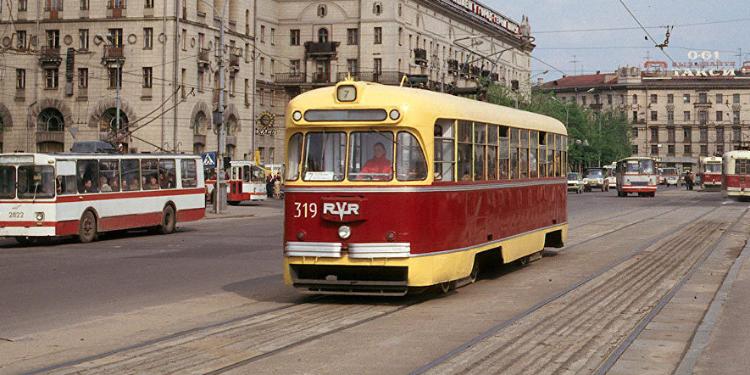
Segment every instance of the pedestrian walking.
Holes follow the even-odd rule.
[[[266,186],[267,198],[272,198],[273,196],[274,179],[272,175],[268,174],[266,177]]]
[[[277,173],[274,179],[273,195],[275,199],[280,199],[281,197],[281,176]]]

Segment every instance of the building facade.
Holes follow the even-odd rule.
[[[747,146],[750,141],[750,68],[668,69],[666,62],[647,62],[643,69],[638,67],[623,67],[612,73],[564,77],[541,85],[541,90],[554,92],[559,99],[576,103],[593,111],[615,111],[626,117],[631,124],[631,146],[633,155],[655,157],[666,166],[682,168],[695,168],[701,156],[720,155],[727,151]]]
[[[200,152],[217,150],[216,120],[219,94],[219,31],[222,23],[226,31],[223,60],[226,100],[222,118],[227,130],[226,154],[235,159],[250,159],[257,150],[264,164],[283,164],[284,109],[288,100],[303,91],[334,84],[345,77],[397,85],[405,75],[407,85],[457,93],[477,87],[481,78],[525,92],[529,92],[530,54],[534,47],[527,19],[519,23],[473,0],[248,0],[10,0],[0,5],[0,152],[41,152],[66,151],[77,140],[104,140],[120,144],[132,152],[155,151]],[[118,116],[117,91],[121,102]]]

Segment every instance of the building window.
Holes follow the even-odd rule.
[[[374,69],[373,69],[375,74],[381,74],[382,72],[382,59],[380,58],[375,58],[374,61]]]
[[[376,15],[381,15],[382,13],[383,7],[382,3],[378,2],[375,2],[373,6],[373,13]]]
[[[635,94],[633,94],[632,97],[632,104],[638,104],[638,96]]]
[[[57,89],[58,87],[58,70],[57,68],[53,68],[51,69],[45,69],[45,89]]]
[[[145,0],[144,4],[144,8],[153,9],[154,7],[154,0]]]
[[[594,103],[598,105],[599,103],[600,105],[600,96],[599,94],[595,94],[594,97]]]
[[[741,128],[739,127],[734,127],[732,128],[733,136],[733,141],[736,142],[740,142],[741,140]]]
[[[260,57],[259,62],[259,73],[262,75],[266,74],[265,73],[265,57]]]
[[[675,145],[671,144],[666,147],[668,147],[668,151],[667,152],[668,156],[674,156],[675,154]]]
[[[700,145],[700,156],[708,156],[708,145]]]
[[[374,30],[374,44],[382,44],[382,27],[375,27]]]
[[[699,130],[699,136],[700,142],[708,142],[708,129],[705,127],[701,127]]]
[[[673,124],[674,122],[674,111],[672,110],[668,110],[670,111],[667,111],[668,118],[667,119],[668,124]]]
[[[16,69],[16,89],[22,90],[25,89],[25,85],[26,79],[25,69]]]
[[[358,71],[358,60],[356,59],[347,59],[347,71],[350,73],[357,73]]]
[[[198,69],[197,85],[197,89],[199,92],[203,92],[205,87],[205,70],[203,69]]]
[[[691,98],[690,94],[683,94],[683,103],[685,104],[689,104],[691,100]]]
[[[613,96],[610,94],[608,94],[607,97],[607,103],[608,105],[612,105],[613,103]]]
[[[651,145],[650,148],[650,154],[653,155],[659,155],[659,149],[658,145]]]
[[[740,113],[740,111],[733,111],[733,124],[735,125],[739,125],[741,120]]]
[[[60,34],[59,30],[48,30],[47,29],[46,34],[47,47],[54,48],[60,48],[59,39]]]
[[[261,43],[265,43],[265,25],[261,25],[260,28],[260,41]]]
[[[683,127],[683,142],[691,142],[692,140],[692,129],[689,127]]]
[[[651,142],[659,142],[659,132],[657,127],[652,127],[650,128],[651,136]]]
[[[673,104],[674,102],[674,95],[672,94],[668,94],[667,97],[667,103],[669,104]]]
[[[293,59],[295,60],[290,60],[290,67],[291,73],[299,73],[301,70],[301,61],[298,59]]]
[[[637,127],[633,127],[632,130],[632,137],[634,138],[638,138],[639,135],[639,131]]]
[[[692,154],[692,149],[691,145],[684,145],[683,148],[683,155],[686,156],[691,156]]]
[[[79,50],[88,50],[89,48],[89,30],[87,29],[79,29]]]
[[[638,151],[639,151],[638,145],[632,145],[631,148],[631,154],[634,155],[638,155]]]
[[[676,138],[676,132],[674,127],[668,127],[667,130],[668,139],[666,140],[670,143],[674,143]]]
[[[651,121],[657,121],[658,117],[658,112],[656,111],[651,111],[650,114]]]
[[[274,77],[275,73],[275,59],[270,59],[270,67],[269,72],[271,77]]]
[[[626,98],[624,94],[621,94],[620,97],[620,103],[621,105],[625,105],[626,103]]]
[[[318,4],[317,13],[318,17],[325,17],[327,14],[327,8],[325,4],[320,4],[319,6]]]
[[[78,71],[78,86],[80,89],[84,89],[88,88],[88,69],[86,68],[79,68]]]
[[[144,67],[143,70],[143,88],[152,88],[152,82],[153,78],[152,71],[152,67]]]
[[[250,105],[251,101],[250,100],[249,83],[249,79],[244,79],[244,102],[246,106]]]
[[[327,43],[329,39],[329,34],[327,29],[325,28],[320,28],[318,31],[318,42],[321,43]]]
[[[632,111],[632,123],[637,123],[638,119],[638,111]]]
[[[683,121],[687,121],[685,122],[691,121],[691,112],[689,111],[684,111],[683,114]]]
[[[290,45],[293,46],[299,46],[300,44],[300,30],[298,29],[294,29],[290,30]]]
[[[259,88],[258,91],[259,104],[260,106],[264,106],[265,104],[264,91],[266,91],[262,88]]]
[[[653,104],[657,104],[658,102],[658,96],[655,94],[651,94],[650,97],[650,103]]]
[[[123,82],[121,80],[122,76],[122,72],[120,69],[116,68],[109,68],[108,71],[108,81],[109,85],[108,88],[113,89],[117,88],[119,82]]]
[[[699,93],[699,100],[698,98],[699,104],[707,104],[708,102],[707,97],[707,93]]]
[[[724,145],[722,144],[717,144],[716,147],[716,153],[719,154],[723,154],[724,152]]]
[[[740,94],[733,94],[733,104],[740,104]]]
[[[723,104],[724,100],[723,99],[723,94],[716,94],[715,96],[715,100],[716,104]]]
[[[153,28],[145,28],[143,29],[144,35],[144,49],[152,49],[153,47]]]
[[[275,45],[275,28],[271,28],[270,31],[270,43],[271,45]]]
[[[716,130],[716,142],[718,143],[722,143],[725,141],[724,138],[724,128],[722,127],[717,127]]]
[[[403,40],[403,28],[401,27],[399,27],[398,32],[398,42],[399,46],[402,46]]]
[[[723,121],[723,112],[721,111],[717,111],[716,114],[716,121],[719,122]]]
[[[18,11],[27,11],[27,0],[19,0],[18,3]]]
[[[17,38],[17,48],[20,50],[25,50],[27,47],[27,40],[26,35],[27,37],[26,31],[22,30],[18,30],[16,34]]]
[[[349,28],[351,29],[347,29],[347,44],[350,45],[358,45],[358,40],[359,38],[358,33],[358,29],[354,28]]]
[[[700,111],[698,112],[699,116],[699,123],[700,125],[704,125],[707,124],[708,120],[708,112],[706,111]]]
[[[182,29],[181,32],[181,47],[183,51],[187,50],[187,31],[186,29]]]
[[[402,15],[402,5],[403,4],[399,3],[397,9],[398,9],[397,12],[399,17],[403,16]]]
[[[119,28],[117,29],[108,29],[108,39],[110,40],[114,47],[122,47],[123,45],[123,29]]]
[[[585,106],[587,105],[587,98],[586,96],[582,96],[582,105]]]

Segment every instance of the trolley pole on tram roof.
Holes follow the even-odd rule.
[[[222,15],[220,21],[220,37],[218,49],[219,85],[219,93],[217,113],[214,120],[215,125],[217,128],[217,143],[216,174],[214,208],[215,213],[218,214],[221,212],[222,199],[222,193],[221,189],[223,177],[223,151],[226,143],[224,126],[223,121],[225,85],[224,56],[224,39],[225,37],[224,24],[228,2],[224,1],[222,8]]]

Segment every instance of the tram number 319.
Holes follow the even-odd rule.
[[[318,205],[315,203],[305,203],[295,202],[295,213],[294,218],[302,218],[300,217],[309,218],[315,218],[318,213]]]

